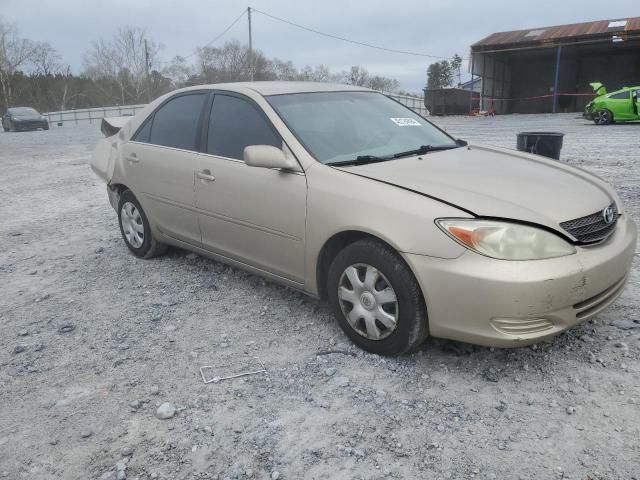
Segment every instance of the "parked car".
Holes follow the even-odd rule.
[[[620,122],[640,120],[640,113],[638,109],[638,98],[640,95],[640,86],[632,87],[625,87],[609,94],[602,83],[590,83],[596,94],[596,98],[589,102],[585,108],[584,117],[593,121],[598,125],[607,125],[614,122]]]
[[[100,141],[90,164],[96,174],[107,183],[108,198],[117,213],[124,244],[138,257],[151,258],[171,244],[234,265],[329,301],[343,330],[359,347],[380,354],[401,354],[418,347],[428,335],[492,346],[511,347],[539,342],[592,317],[616,300],[626,283],[638,232],[612,187],[588,172],[535,155],[500,148],[465,144],[384,94],[357,87],[301,82],[256,82],[189,87],[160,97],[117,129],[118,120],[106,119],[118,133]]]
[[[5,132],[15,132],[27,130],[37,130],[41,128],[44,130],[49,130],[49,123],[46,117],[31,107],[14,107],[8,109],[2,118],[2,127]]]

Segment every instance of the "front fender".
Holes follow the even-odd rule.
[[[308,183],[306,249],[305,256],[305,288],[311,293],[317,293],[317,280],[316,275],[318,259],[324,245],[336,234],[347,231],[359,231],[381,239],[399,252],[443,258],[457,258],[466,250],[445,235],[434,223],[435,219],[443,217],[473,218],[468,213],[418,193],[319,164],[307,171]]]

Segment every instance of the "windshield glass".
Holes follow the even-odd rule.
[[[40,115],[37,111],[32,108],[28,107],[20,107],[18,108],[14,108],[10,109],[10,112],[15,115]]]
[[[442,147],[457,147],[454,140],[408,108],[379,93],[373,92],[320,92],[314,93],[275,95],[267,99],[298,139],[317,160],[326,164],[348,161],[361,156],[370,156],[382,157],[419,148],[426,145],[437,148]]]

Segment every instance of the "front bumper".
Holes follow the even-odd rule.
[[[590,106],[587,106],[584,111],[582,117],[589,120],[593,120],[593,116],[594,112],[593,113]]]
[[[430,335],[487,346],[506,347],[522,346],[545,340],[594,316],[614,301],[622,291],[628,276],[636,246],[637,228],[629,217],[621,216],[614,233],[602,244],[590,247],[579,247],[576,254],[560,258],[532,261],[507,261],[493,259],[468,251],[456,259],[442,259],[405,253],[405,258],[413,270],[421,286],[427,306]]]
[[[49,127],[48,122],[44,121],[26,121],[20,122],[14,121],[13,124],[17,131],[28,131],[40,129],[48,129]]]

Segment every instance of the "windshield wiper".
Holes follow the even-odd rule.
[[[327,165],[334,166],[362,165],[367,164],[381,162],[408,156],[425,154],[431,152],[453,149],[461,147],[455,144],[453,145],[441,145],[437,146],[427,145],[423,145],[416,149],[383,156],[365,155],[358,156],[354,159],[347,160],[327,163]]]
[[[455,145],[443,145],[437,146],[427,145],[423,145],[416,149],[396,153],[392,155],[392,158],[399,158],[408,156],[419,155],[425,154],[431,152],[447,150],[452,149],[458,148],[461,146],[453,144]]]
[[[395,157],[390,155],[386,156],[362,155],[358,156],[354,159],[347,160],[327,163],[327,165],[334,166],[362,165],[386,161],[394,158]]]

